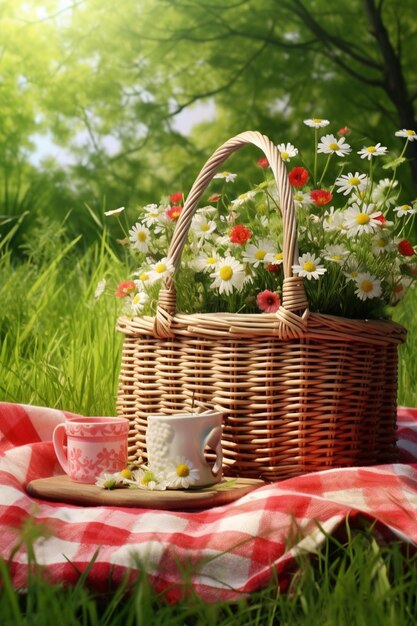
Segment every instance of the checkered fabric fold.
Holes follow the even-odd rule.
[[[25,587],[28,570],[26,551],[22,539],[29,520],[41,529],[48,528],[48,535],[35,541],[36,560],[51,582],[74,583],[96,554],[96,559],[87,579],[91,587],[98,590],[107,590],[129,575],[133,578],[140,569],[146,571],[156,590],[169,590],[171,600],[181,598],[186,580],[205,601],[233,600],[263,587],[276,578],[284,588],[297,565],[297,557],[301,552],[313,553],[324,540],[325,533],[335,533],[348,517],[351,524],[363,517],[376,521],[378,529],[391,536],[417,545],[417,409],[400,407],[398,413],[401,463],[359,468],[335,469],[309,474],[261,487],[231,504],[195,512],[162,511],[104,506],[79,506],[36,499],[29,496],[24,488],[30,480],[63,473],[54,454],[51,439],[54,426],[72,414],[54,409],[0,402],[0,557],[9,562],[14,585],[18,588]]]

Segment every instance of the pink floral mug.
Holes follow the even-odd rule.
[[[87,483],[94,484],[98,476],[103,472],[118,472],[127,466],[127,442],[129,427],[129,420],[119,417],[78,417],[69,419],[55,427],[53,434],[53,445],[58,459],[62,467],[71,480],[81,483]]]

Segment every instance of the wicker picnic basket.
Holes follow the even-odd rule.
[[[297,237],[294,203],[286,169],[274,144],[265,136],[248,130],[234,137],[219,147],[204,166],[193,185],[176,226],[168,254],[175,268],[179,267],[183,247],[200,198],[219,167],[231,154],[246,144],[253,144],[261,149],[269,162],[278,187],[283,221],[284,248],[282,305],[275,314],[246,314],[216,313],[184,314],[176,311],[176,295],[173,277],[168,278],[161,292],[155,317],[119,318],[117,328],[125,335],[123,348],[117,405],[118,414],[130,419],[129,460],[146,459],[145,436],[148,415],[156,413],[168,414],[193,410],[218,409],[224,416],[223,445],[225,474],[275,481],[306,472],[338,467],[377,464],[396,461],[396,416],[398,345],[406,339],[404,327],[389,321],[356,320],[310,312],[302,279],[292,275],[292,265],[298,260]]]

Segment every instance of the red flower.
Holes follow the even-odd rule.
[[[304,167],[298,166],[293,168],[289,173],[289,177],[290,183],[293,187],[303,187],[307,182],[309,178],[308,171]]]
[[[332,201],[333,195],[333,194],[326,190],[320,189],[316,189],[318,190],[314,190],[310,191],[310,196],[316,206],[323,206],[327,204]]]
[[[262,168],[266,168],[269,167],[269,162],[267,158],[266,157],[262,157],[264,158],[260,158],[257,162],[257,165]]]
[[[259,293],[256,298],[257,305],[260,310],[269,313],[273,313],[277,311],[281,304],[280,300],[280,296],[276,293],[268,290],[263,290],[265,291]]]
[[[136,289],[136,284],[132,281],[123,281],[118,285],[114,295],[117,297],[121,297],[122,298],[127,297],[130,293]]]
[[[414,256],[415,253],[413,247],[410,242],[406,239],[403,240],[398,243],[398,249],[400,253],[404,256]]]
[[[272,273],[280,273],[282,269],[282,265],[277,263],[273,264],[269,264],[266,266],[266,270]]]
[[[182,192],[175,192],[169,196],[170,202],[170,203],[174,204],[178,204],[182,202],[183,196]]]
[[[178,219],[183,207],[179,205],[175,205],[177,206],[172,206],[167,209],[166,213],[167,217],[174,221]]]
[[[384,226],[387,221],[387,220],[382,213],[381,214],[375,217],[374,219],[382,224],[380,225],[383,226]]]
[[[222,194],[218,193],[213,193],[208,199],[209,202],[216,202],[221,199]]]
[[[233,243],[241,244],[245,244],[252,236],[252,232],[248,228],[243,225],[235,225],[231,230],[229,239]]]
[[[338,134],[339,136],[343,136],[349,134],[350,132],[350,131],[349,127],[345,126],[338,130]]]

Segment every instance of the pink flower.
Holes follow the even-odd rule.
[[[260,310],[267,313],[272,313],[276,312],[279,308],[281,303],[280,301],[280,297],[277,293],[266,290],[259,293],[256,298],[257,305]]]

